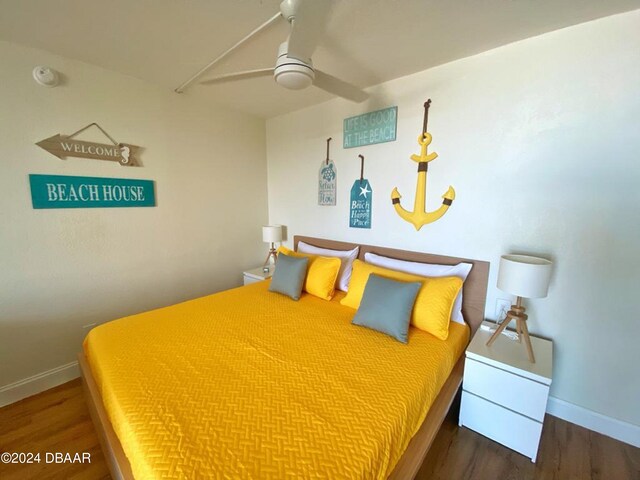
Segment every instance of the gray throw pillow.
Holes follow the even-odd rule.
[[[305,279],[309,258],[298,258],[279,253],[277,259],[275,270],[269,287],[269,291],[280,293],[288,296],[295,300],[299,300]]]
[[[418,293],[422,285],[420,282],[402,282],[371,274],[368,279],[359,308],[351,323],[373,329],[391,336],[403,343],[408,343],[408,332],[412,310]]]

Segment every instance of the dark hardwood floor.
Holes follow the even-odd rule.
[[[550,416],[546,417],[537,464],[532,464],[530,460],[465,428],[459,428],[457,424],[457,411],[454,407],[442,427],[417,476],[418,480],[435,479],[447,480],[472,479],[527,480],[531,479],[556,480],[588,479],[607,480],[640,480],[640,449],[633,447]],[[42,462],[26,465],[0,463],[0,479],[110,479],[109,473],[83,397],[80,380],[76,380],[0,409],[0,452],[40,452]],[[80,453],[87,452],[91,454],[91,463],[57,464],[45,462],[46,452]]]
[[[640,480],[640,449],[546,414],[537,460],[535,464],[525,457],[466,428],[457,427],[459,402],[450,412],[439,432],[415,480],[491,479],[502,480],[578,480],[586,479],[601,480]]]
[[[0,409],[0,455],[5,452],[40,453],[42,462],[29,464],[7,464],[0,462],[0,480],[27,479],[110,479],[109,471],[85,403],[80,378],[16,403]],[[89,452],[91,463],[82,464],[78,463],[68,464],[46,463],[46,452],[78,453]]]

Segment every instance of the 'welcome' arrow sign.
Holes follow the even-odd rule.
[[[58,134],[36,143],[39,146],[53,155],[61,159],[68,157],[75,157],[102,160],[119,162],[121,166],[138,166],[139,164],[135,156],[140,147],[133,145],[120,143],[111,145],[85,141],[76,140],[68,136]]]

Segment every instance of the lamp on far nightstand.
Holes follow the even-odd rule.
[[[262,227],[262,231],[263,241],[266,243],[270,243],[270,248],[266,260],[264,264],[265,266],[269,264],[272,257],[274,261],[274,264],[277,259],[277,255],[275,247],[275,243],[282,241],[282,225],[268,225]]]
[[[528,317],[525,313],[525,308],[522,304],[522,298],[542,298],[547,296],[548,288],[551,274],[552,262],[542,258],[523,255],[503,255],[500,260],[497,284],[498,289],[517,296],[516,304],[511,306],[511,310],[508,311],[507,316],[488,341],[487,346],[491,345],[512,320],[516,320],[516,328],[519,343],[524,338],[530,363],[535,363],[535,359],[529,336],[526,321]]]

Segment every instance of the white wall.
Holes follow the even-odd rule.
[[[261,239],[260,227],[267,219],[267,194],[264,120],[198,103],[187,94],[179,95],[136,79],[36,50],[0,41],[0,305],[0,394],[3,386],[74,361],[86,332],[81,326],[175,303],[241,284],[242,270],[260,264],[266,251]],[[142,178],[156,181],[157,208],[32,210],[28,180],[29,173]],[[69,134],[91,122],[99,122],[116,140],[142,146],[142,168],[122,167],[113,162],[79,159],[59,160],[34,144],[56,133]],[[31,70],[42,63],[64,72],[66,84],[53,89],[42,88],[31,79]],[[106,141],[95,134],[93,140]]]
[[[552,395],[573,404],[640,426],[639,327],[635,297],[640,281],[640,130],[640,10],[546,34],[373,87],[373,100],[360,106],[340,99],[266,121],[270,221],[287,225],[290,237],[299,234],[488,260],[491,264],[486,315],[493,319],[496,298],[511,298],[495,288],[498,257],[507,251],[547,255],[556,263],[548,298],[527,301],[531,331],[554,339],[555,354]],[[429,164],[428,210],[436,210],[449,183],[456,188],[456,200],[444,218],[418,231],[395,215],[389,196],[396,185],[403,196],[403,206],[413,209],[417,166],[408,157],[419,150],[416,140],[422,126],[422,102],[432,97],[429,126],[439,158]],[[396,142],[345,150],[341,148],[343,118],[391,105],[399,106],[398,135]],[[359,175],[359,152],[366,156],[365,174],[374,188],[372,230],[348,228],[348,199],[350,186]],[[332,156],[338,167],[338,206],[317,207],[317,172],[325,153],[325,138],[334,138]]]

